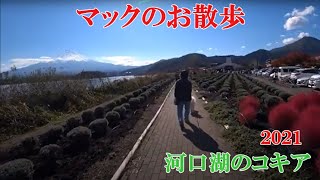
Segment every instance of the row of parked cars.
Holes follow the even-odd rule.
[[[296,66],[283,66],[285,67],[269,68],[265,68],[257,70],[257,69],[252,71],[252,75],[253,74],[257,76],[262,76],[277,80],[288,82],[294,84],[298,86],[303,86],[318,89],[320,88],[320,69],[314,68],[303,68]]]

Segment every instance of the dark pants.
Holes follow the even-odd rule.
[[[182,102],[178,102],[177,106],[177,110],[178,120],[180,122],[184,122],[184,120],[188,120],[187,121],[189,120],[190,108],[190,102],[192,101],[180,101]],[[183,112],[184,109],[184,114]]]

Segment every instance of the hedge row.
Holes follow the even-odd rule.
[[[15,146],[10,149],[6,158],[12,158],[10,159],[1,159],[4,160],[12,160],[0,165],[0,179],[27,179],[33,176],[35,169],[35,164],[31,161],[24,158],[32,155],[37,156],[43,167],[36,167],[38,172],[39,168],[50,169],[52,164],[56,164],[56,160],[60,158],[63,153],[74,155],[80,152],[87,151],[90,145],[90,138],[99,138],[111,133],[111,129],[119,124],[120,121],[126,119],[127,112],[136,110],[151,97],[163,90],[174,80],[172,79],[167,79],[141,88],[133,92],[120,97],[109,103],[103,107],[98,107],[93,111],[86,111],[82,113],[81,117],[74,117],[67,120],[64,126],[57,125],[49,127],[47,131],[38,136],[25,138]],[[58,140],[61,145],[58,145]]]

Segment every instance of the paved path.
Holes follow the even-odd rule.
[[[210,163],[209,158],[209,153],[212,152],[222,151],[231,153],[231,157],[234,155],[228,143],[227,144],[220,134],[224,130],[222,126],[216,124],[210,119],[209,115],[202,106],[203,101],[198,98],[196,105],[196,110],[198,110],[201,118],[191,117],[191,125],[185,124],[186,131],[182,132],[176,120],[176,107],[173,103],[173,91],[172,91],[162,110],[142,142],[139,148],[126,168],[123,176],[122,177],[123,180],[130,179],[142,179],[150,180],[163,179],[173,179],[190,180],[195,179],[199,180],[206,179],[230,179],[234,180],[241,179],[251,179],[249,172],[238,172],[233,171],[227,174],[225,173],[210,173],[209,168]],[[207,171],[203,172],[196,170],[192,172],[189,172],[188,156],[185,160],[185,173],[180,174],[174,170],[167,174],[164,167],[166,163],[165,162],[166,152],[174,154],[179,154],[183,152],[187,154],[198,155],[205,154],[208,158],[206,163]],[[194,165],[200,165],[200,160],[196,160]],[[198,126],[197,119],[199,123],[199,128]]]

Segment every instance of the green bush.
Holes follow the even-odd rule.
[[[125,103],[121,105],[127,109],[130,109],[130,104],[129,103]]]
[[[114,100],[116,106],[118,106],[123,103],[121,101],[119,98]]]
[[[129,93],[124,96],[128,99],[127,100],[133,97],[134,97],[133,93]]]
[[[248,96],[250,94],[247,92],[241,92],[236,95],[240,96]]]
[[[142,92],[142,90],[140,89],[133,92],[134,97],[135,97],[139,96]]]
[[[217,90],[215,86],[213,85],[210,86],[206,89],[210,92],[213,92]]]
[[[69,131],[74,128],[80,126],[81,122],[81,118],[71,117],[73,118],[69,118],[66,122],[66,131]]]
[[[218,92],[220,93],[220,94],[224,92],[228,93],[230,90],[230,88],[226,87],[221,88]]]
[[[109,125],[111,128],[112,128],[118,125],[119,125],[121,117],[119,113],[115,111],[111,111],[107,113],[106,116],[107,121],[108,119]]]
[[[268,99],[267,97],[265,102],[266,102],[265,106],[266,104],[266,108],[271,108],[281,103],[282,101],[282,99],[276,96],[269,96]]]
[[[266,100],[271,96],[269,94],[265,94],[260,97],[260,98],[263,103],[266,103]]]
[[[269,86],[265,89],[269,92],[271,92],[273,87],[271,86]]]
[[[201,88],[205,88],[203,89],[208,88],[209,84],[205,82],[201,84]]]
[[[138,98],[130,98],[129,101],[130,107],[134,110],[138,108],[140,103],[140,99]]]
[[[256,96],[260,98],[261,97],[266,94],[267,94],[267,92],[263,90],[260,90],[256,92]]]
[[[126,108],[125,107],[121,105],[122,106],[118,106],[113,109],[113,111],[118,112],[122,120],[125,116],[126,114]]]
[[[145,97],[140,95],[141,96],[138,96],[139,101],[141,104],[145,102],[146,100],[146,98]]]
[[[145,86],[141,88],[144,92],[145,91],[149,88],[146,86]]]
[[[156,93],[158,91],[154,88],[150,88],[150,92],[152,95]]]
[[[110,111],[111,110],[116,106],[116,102],[114,101],[109,102],[106,106],[105,104],[105,111]]]
[[[227,92],[223,92],[219,95],[223,98],[224,98],[228,96],[228,93]]]
[[[124,96],[123,96],[119,98],[121,103],[122,104],[128,101],[128,98]]]
[[[277,88],[273,87],[271,87],[270,90],[271,93],[275,93],[277,91],[275,90],[279,90]]]
[[[282,91],[278,89],[274,91],[274,94],[278,96],[279,96],[279,95]]]
[[[247,93],[247,90],[246,90],[242,88],[240,88],[236,89],[236,92],[239,93]]]
[[[143,93],[139,96],[143,96],[145,100],[149,98],[150,94],[151,93],[147,91]]]
[[[5,163],[0,166],[0,179],[12,180],[19,179],[32,179],[34,171],[34,165],[32,161],[27,159],[15,159],[17,160],[10,161]]]
[[[88,124],[94,120],[95,120],[95,116],[93,111],[86,111],[84,112],[83,112],[81,116],[82,120],[83,125],[84,124]]]
[[[278,96],[282,98],[284,101],[288,101],[288,100],[292,95],[288,93],[284,92],[281,92]]]
[[[104,108],[100,107],[98,107],[94,110],[94,114],[95,118],[104,118],[105,114],[106,113]]]
[[[252,89],[252,93],[256,93],[260,90],[262,90],[262,88],[260,87],[255,87]]]

